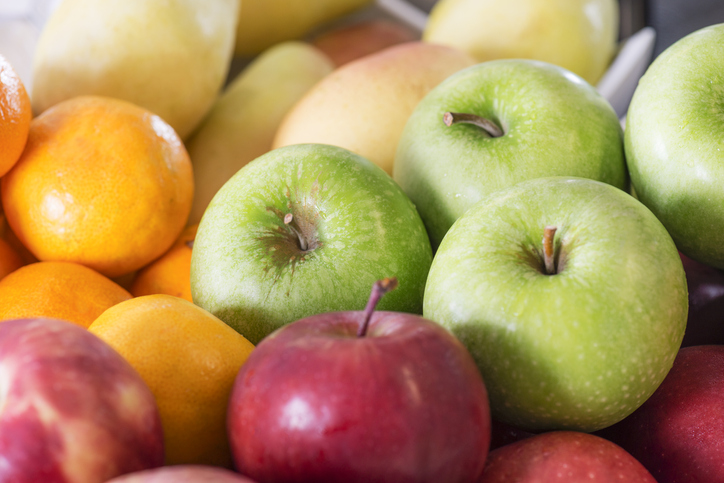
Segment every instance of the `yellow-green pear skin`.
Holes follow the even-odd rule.
[[[164,119],[185,139],[203,118],[216,98],[225,80],[233,53],[234,40],[240,0],[64,0],[53,14],[41,33],[36,49],[33,70],[34,83],[31,96],[33,110],[37,114],[66,99],[81,95],[101,95],[123,99],[150,110]]]
[[[423,34],[423,40],[459,48],[467,52],[480,62],[506,58],[522,58],[540,60],[555,64],[574,72],[592,84],[597,83],[610,64],[617,47],[619,16],[617,0],[439,0],[432,9]]]
[[[311,88],[335,68],[330,58],[319,49],[307,43],[299,41],[287,41],[279,44],[263,52],[237,76],[218,99],[198,129],[186,143],[194,168],[195,191],[189,224],[198,223],[212,198],[223,184],[245,165],[270,150],[277,129],[287,111]]]
[[[406,122],[419,101],[433,88],[450,75],[476,63],[471,57],[458,49],[417,41],[391,47],[341,66],[311,89],[289,112],[280,126],[273,144],[273,148],[302,143],[318,143],[339,146],[363,156],[391,174],[398,142]]]
[[[300,39],[320,26],[372,4],[374,0],[242,0],[236,35],[235,55],[241,57],[253,56],[274,45],[283,41]]]

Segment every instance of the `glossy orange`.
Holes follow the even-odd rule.
[[[130,293],[106,277],[87,267],[71,262],[37,262],[19,268],[0,280],[0,320],[33,317],[47,317],[63,319],[86,328],[102,313],[110,307],[132,297]]]
[[[8,61],[0,54],[0,176],[5,175],[18,160],[26,144],[32,115],[30,99],[21,80]]]
[[[117,277],[141,268],[167,251],[186,225],[193,196],[193,180],[191,162],[181,140],[170,126],[159,117],[144,109],[124,101],[99,96],[84,96],[61,102],[32,120],[27,146],[20,159],[2,180],[2,204],[9,224],[22,243],[40,260],[64,260],[83,264],[109,277]]]

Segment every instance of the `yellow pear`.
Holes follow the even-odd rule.
[[[33,73],[34,83],[31,96],[34,112],[39,113],[63,100],[80,95],[95,94],[123,99],[148,109],[166,120],[181,137],[186,137],[202,119],[216,98],[228,71],[233,49],[240,0],[64,0],[50,18],[39,38],[34,59]]]
[[[277,43],[288,40],[300,39],[317,27],[350,13],[372,4],[374,0],[242,0],[236,35],[235,56],[252,56],[257,54]]]
[[[617,45],[619,18],[617,0],[440,0],[432,9],[423,34],[425,41],[457,47],[469,53],[480,62],[504,58],[522,58],[540,60],[561,66],[579,75],[592,84],[596,83],[606,70],[615,53]]]
[[[218,99],[199,128],[186,143],[194,167],[195,195],[189,223],[198,223],[210,200],[226,181],[246,164],[270,150],[276,130],[289,109],[314,85],[333,70],[334,64],[325,54],[312,45],[299,41],[291,41],[281,43],[265,51],[246,67]]]
[[[312,88],[289,112],[280,126],[274,141],[273,148],[300,143],[320,143],[334,145],[345,148],[367,158],[391,174],[398,141],[407,120],[418,103],[430,90],[452,74],[475,63],[471,57],[458,49],[417,41],[391,47],[343,65]]]

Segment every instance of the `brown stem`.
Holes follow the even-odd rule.
[[[544,230],[544,236],[542,241],[543,245],[544,262],[546,274],[550,275],[558,273],[555,266],[554,237],[558,227],[553,226],[546,226]]]
[[[284,224],[288,226],[291,231],[298,237],[299,244],[299,248],[303,251],[308,251],[308,244],[306,240],[295,226],[291,224],[293,220],[293,213],[287,213],[284,218]]]
[[[465,113],[460,113],[446,112],[443,116],[443,122],[449,127],[454,124],[463,123],[472,124],[482,129],[492,137],[495,138],[503,136],[503,132],[495,123],[490,120],[473,114]]]
[[[397,287],[398,281],[396,277],[391,277],[376,281],[373,285],[371,294],[363,313],[364,319],[362,325],[358,328],[357,337],[363,337],[365,336],[373,313],[379,301],[383,295],[391,291]]]

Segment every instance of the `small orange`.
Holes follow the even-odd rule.
[[[5,175],[17,161],[26,145],[32,114],[30,99],[21,80],[7,60],[0,54],[0,176]]]
[[[110,307],[132,297],[127,291],[106,277],[87,267],[71,262],[36,262],[19,268],[0,280],[0,320],[33,317],[47,317],[63,319],[86,328],[101,314]]]
[[[109,308],[89,327],[90,331],[111,345],[138,371],[156,397],[164,431],[167,464],[203,464],[230,467],[232,463],[226,428],[226,414],[230,395],[236,375],[254,347],[250,342],[215,316],[186,300],[166,294],[157,294],[134,298]]]
[[[193,242],[197,233],[198,223],[186,228],[168,252],[138,272],[130,288],[131,295],[138,296],[157,294],[165,294],[177,296],[192,302],[190,283],[190,268]]]
[[[0,279],[4,278],[7,275],[21,267],[23,265],[23,261],[20,256],[5,239],[0,238]]]
[[[193,196],[193,177],[190,159],[180,139],[171,127],[158,116],[129,102],[98,96],[85,96],[64,101],[45,111],[31,122],[27,146],[17,163],[2,179],[2,204],[9,224],[22,243],[40,260],[60,260],[81,263],[111,278],[123,275],[145,266],[168,250],[187,223]]]

